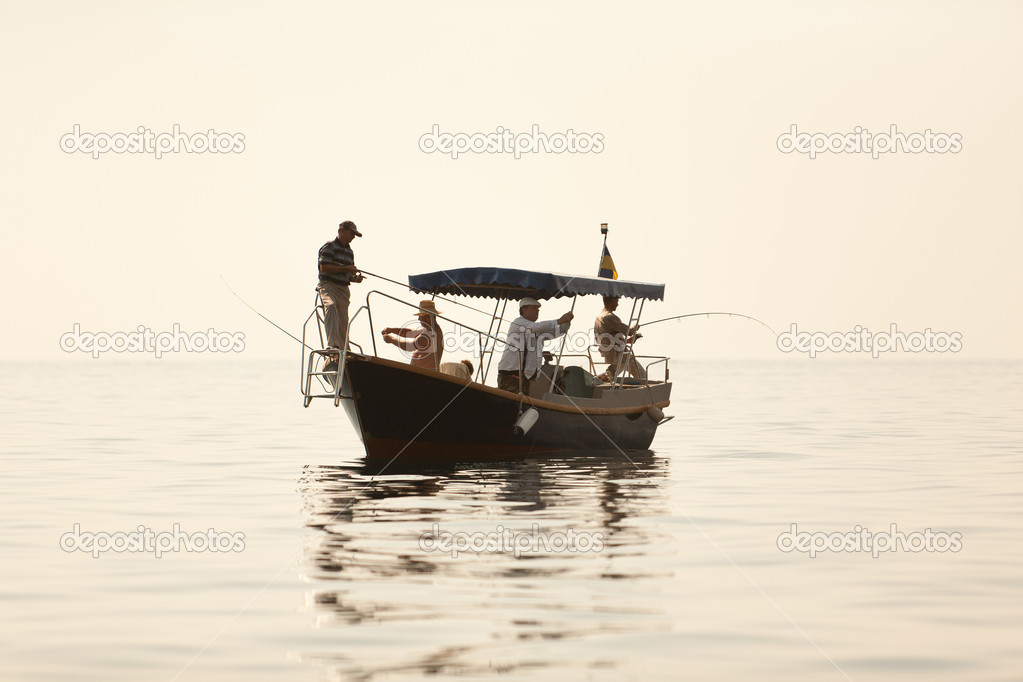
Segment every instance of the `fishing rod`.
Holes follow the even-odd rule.
[[[777,332],[764,322],[754,317],[738,313],[730,312],[699,312],[674,316],[663,318],[642,324],[641,327],[646,327],[650,325],[666,321],[698,316],[723,315],[738,317],[753,321],[765,327],[777,336]]]
[[[229,285],[222,275],[219,275],[220,279],[234,296],[247,307],[274,327],[302,345],[310,351],[315,349],[305,343],[261,313],[239,296],[235,290]],[[359,272],[392,283],[396,284],[410,290],[412,289],[406,284],[360,269]],[[472,307],[454,300],[439,297],[443,302],[448,302],[468,308],[482,314],[490,315],[490,313]]]
[[[305,344],[295,336],[275,323],[257,310],[240,297],[226,281],[221,274],[220,278],[233,295],[247,307],[273,326],[294,340],[305,346],[308,350],[316,350],[307,344]]]
[[[413,288],[407,284],[364,270],[360,268],[359,271],[362,274],[368,275],[402,287],[413,292]],[[440,296],[434,296],[444,302],[464,307],[474,311],[488,316],[492,316],[492,313],[484,311],[452,299],[445,298]]]

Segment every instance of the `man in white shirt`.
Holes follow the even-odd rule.
[[[567,312],[556,320],[538,321],[540,305],[539,301],[529,296],[519,301],[520,316],[511,322],[504,351],[498,366],[498,388],[519,394],[521,378],[521,392],[528,395],[530,380],[535,379],[541,362],[544,343],[566,333],[574,316],[573,312]]]

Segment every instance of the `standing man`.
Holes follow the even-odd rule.
[[[544,343],[561,335],[567,331],[574,316],[573,312],[567,312],[556,320],[538,321],[540,305],[539,301],[529,296],[520,300],[519,305],[520,316],[511,322],[504,351],[498,366],[498,388],[519,394],[521,378],[521,393],[528,395],[531,380],[536,377],[542,356]]]
[[[317,290],[325,309],[325,323],[328,347],[343,351],[347,349],[348,310],[350,299],[349,284],[362,282],[364,278],[359,272],[354,263],[354,254],[350,245],[354,238],[362,236],[354,222],[346,220],[339,225],[337,238],[323,245],[319,250],[318,259],[319,280]]]
[[[619,302],[619,297],[603,296],[604,308],[594,321],[594,336],[600,353],[609,366],[607,374],[609,378],[614,378],[621,358],[627,346],[642,336],[638,331],[638,324],[629,329],[615,313]],[[630,351],[627,362],[622,362],[621,370],[626,370],[636,378],[642,380],[646,379],[646,373]]]

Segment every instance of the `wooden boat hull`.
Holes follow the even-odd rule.
[[[349,354],[346,364],[342,394],[350,398],[343,401],[346,412],[360,435],[369,457],[451,457],[477,460],[514,458],[546,452],[573,450],[647,450],[652,443],[658,424],[647,414],[651,405],[666,406],[667,401],[644,403],[614,407],[579,406],[582,400],[569,404],[560,404],[518,396],[498,389],[381,358]],[[534,406],[539,414],[537,422],[525,435],[516,438],[513,428],[521,409]]]

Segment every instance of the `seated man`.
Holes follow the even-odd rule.
[[[614,378],[617,370],[626,370],[634,377],[642,380],[646,379],[646,373],[630,351],[627,362],[621,359],[627,347],[643,336],[637,333],[639,326],[634,324],[632,328],[627,327],[615,313],[620,299],[616,297],[603,296],[604,308],[595,320],[594,327],[595,341],[605,362],[610,363],[606,375],[609,380]]]
[[[472,362],[466,359],[464,359],[458,363],[449,362],[441,363],[439,370],[443,373],[466,380],[471,380],[474,369]]]
[[[410,365],[427,369],[438,370],[443,351],[443,333],[437,322],[436,315],[441,313],[436,308],[434,300],[420,300],[419,306],[420,310],[417,316],[421,326],[414,328],[386,328],[381,331],[385,342],[395,345],[407,352],[411,352]]]
[[[572,312],[567,312],[556,320],[539,321],[540,302],[530,296],[519,300],[520,316],[512,321],[508,333],[503,354],[498,367],[498,388],[516,393],[529,394],[530,382],[537,377],[544,343],[561,335],[567,331],[574,316]]]

